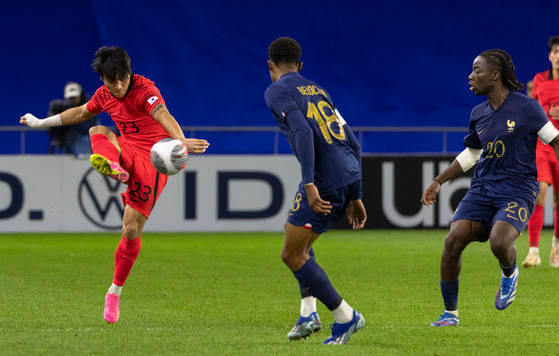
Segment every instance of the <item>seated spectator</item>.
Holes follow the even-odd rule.
[[[69,153],[75,155],[86,154],[91,152],[89,134],[89,128],[100,124],[97,114],[90,119],[76,125],[55,127],[49,128],[48,130],[50,141],[49,153]],[[85,104],[91,98],[88,94],[84,92],[81,85],[75,82],[68,82],[64,89],[64,100],[58,99],[52,100],[49,104],[48,116],[56,115],[70,108]]]

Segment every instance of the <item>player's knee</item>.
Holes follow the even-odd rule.
[[[490,243],[491,249],[494,254],[499,254],[506,253],[511,247],[511,243],[506,239],[492,238],[491,240],[490,238]]]
[[[290,268],[294,267],[297,263],[298,258],[299,256],[291,251],[284,249],[283,249],[281,253],[281,258],[284,263],[285,264]]]
[[[290,259],[290,253],[284,249],[285,250],[282,250],[281,254],[281,258],[284,263],[287,264]]]
[[[448,234],[446,238],[445,237],[444,247],[444,251],[447,255],[452,256],[460,255],[460,254],[463,250],[465,246],[464,245],[463,239],[458,235],[452,234]]]
[[[126,238],[128,239],[132,239],[138,237],[140,234],[140,230],[139,230],[137,225],[133,224],[125,224],[123,227],[122,235]]]
[[[107,127],[100,125],[96,126],[94,126],[89,129],[89,135],[91,136],[97,134],[107,134],[107,131],[110,131]]]

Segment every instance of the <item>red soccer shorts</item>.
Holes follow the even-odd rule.
[[[149,156],[141,153],[137,150],[123,142],[123,140],[117,137],[121,150],[120,165],[130,174],[127,191],[121,194],[124,206],[128,205],[148,218],[156,202],[167,182],[169,176],[157,172],[151,163]]]
[[[538,146],[536,152],[536,162],[538,171],[538,175],[537,180],[541,182],[545,182],[554,186],[557,190],[559,187],[559,162],[558,162],[553,149],[551,146],[543,145],[538,142]]]

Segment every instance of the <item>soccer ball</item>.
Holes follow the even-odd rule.
[[[185,168],[188,160],[188,152],[185,144],[179,140],[170,138],[164,138],[152,146],[150,155],[152,164],[158,172],[168,175],[175,175]]]

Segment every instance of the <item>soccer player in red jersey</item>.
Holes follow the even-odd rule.
[[[539,254],[539,242],[541,230],[543,226],[543,208],[545,204],[547,189],[550,185],[554,186],[553,202],[554,210],[554,234],[552,240],[552,247],[549,259],[551,267],[559,267],[559,215],[558,211],[559,203],[559,163],[556,158],[553,148],[538,141],[536,155],[537,159],[538,179],[540,186],[540,191],[536,199],[535,210],[528,224],[529,252],[522,264],[525,268],[538,266],[542,263]],[[548,42],[548,57],[551,63],[551,68],[537,74],[534,78],[532,92],[533,97],[539,101],[553,125],[559,129],[559,36],[552,36]]]
[[[151,80],[131,72],[131,61],[124,49],[117,47],[102,47],[96,52],[92,67],[99,74],[104,84],[95,93],[91,100],[81,106],[69,109],[55,116],[39,119],[28,113],[20,118],[20,123],[28,126],[37,128],[76,124],[104,111],[110,115],[119,130],[119,137],[105,126],[95,126],[90,129],[92,152],[90,159],[92,166],[101,173],[129,186],[122,196],[124,208],[122,236],[115,253],[115,261],[113,281],[105,297],[104,317],[107,322],[114,323],[119,319],[119,301],[121,290],[140,251],[142,230],[169,176],[158,173],[152,165],[150,159],[150,151],[152,146],[161,139],[170,137],[183,141],[189,153],[204,153],[210,144],[204,139],[186,139],[178,123],[168,110],[159,91]]]

